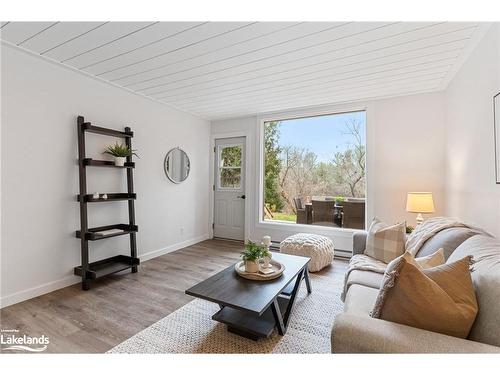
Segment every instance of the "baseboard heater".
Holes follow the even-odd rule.
[[[352,251],[340,249],[335,248],[334,251],[335,258],[345,259],[349,260],[352,256]],[[276,242],[272,241],[271,243],[270,250],[279,252],[280,248],[280,242]]]

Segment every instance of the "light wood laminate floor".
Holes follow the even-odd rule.
[[[79,283],[0,310],[0,328],[5,329],[18,329],[20,335],[38,336],[44,334],[49,337],[50,343],[46,352],[59,353],[100,353],[105,352],[145,328],[176,310],[193,299],[184,293],[186,289],[234,263],[239,257],[242,250],[242,244],[236,242],[219,240],[208,240],[142,263],[138,273],[133,274],[128,271],[95,281],[89,291],[82,291]],[[320,272],[327,274],[335,272],[345,273],[347,262],[335,259],[333,265]]]

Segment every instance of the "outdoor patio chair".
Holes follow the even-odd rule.
[[[294,197],[294,203],[296,211],[296,223],[299,224],[308,224],[307,221],[307,214],[306,209],[301,198],[300,197],[296,197],[295,199]]]
[[[334,223],[335,201],[333,200],[329,201],[321,200],[312,200],[312,206],[313,214],[312,212],[313,220],[313,224],[317,225],[326,226],[338,226]]]
[[[343,214],[342,227],[346,228],[359,229],[365,229],[365,199],[354,198],[356,199],[347,199],[342,203],[343,209]]]

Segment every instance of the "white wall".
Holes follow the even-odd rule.
[[[483,227],[495,235],[500,237],[500,185],[495,184],[494,147],[493,112],[492,97],[500,91],[500,28],[497,23],[489,31],[451,82],[446,91],[446,208],[447,214]]]
[[[83,115],[87,120],[99,125],[119,129],[129,125],[134,130],[133,146],[140,151],[134,172],[136,193],[136,220],[139,227],[138,251],[143,260],[208,238],[208,203],[209,163],[206,157],[210,138],[208,122],[93,79],[8,46],[2,45],[1,146],[2,187],[1,289],[2,305],[10,304],[77,282],[78,278],[72,275],[74,266],[80,263],[79,240],[75,238],[74,231],[79,228],[79,206],[75,199],[78,187],[76,115]],[[124,171],[104,168],[88,168],[88,192],[117,192],[126,190]],[[177,185],[170,182],[164,174],[163,163],[166,153],[177,145],[186,150],[191,160],[191,174],[184,183]],[[89,205],[89,226],[95,226],[127,221],[127,205],[124,201]],[[128,251],[128,236],[90,243],[91,261]],[[118,139],[90,134],[88,138],[88,156],[103,159],[101,152],[105,145]]]
[[[444,199],[444,111],[443,107],[444,99],[442,93],[432,93],[381,100],[374,103],[374,121],[372,129],[373,133],[368,141],[372,144],[372,149],[368,151],[368,159],[373,158],[372,172],[369,176],[369,192],[373,205],[373,214],[391,222],[400,221],[404,219],[411,225],[415,225],[416,214],[405,212],[406,193],[410,191],[429,191],[433,193],[436,212],[432,216],[444,215],[445,204]]]
[[[303,227],[293,224],[261,223],[259,217],[258,183],[257,179],[260,162],[259,150],[259,127],[262,118],[286,118],[286,116],[309,115],[363,109],[367,109],[367,188],[368,192],[367,213],[369,220],[375,215],[390,223],[406,220],[411,224],[415,224],[415,215],[405,212],[406,195],[407,191],[433,191],[436,209],[435,215],[444,214],[444,113],[442,93],[432,93],[338,106],[323,107],[291,112],[217,121],[212,122],[212,137],[222,137],[239,132],[247,132],[249,136],[248,156],[250,163],[247,173],[248,186],[247,190],[246,237],[256,239],[269,233],[275,241],[280,241],[286,236],[304,230],[329,236],[334,239],[336,248],[348,251],[352,250],[352,231],[310,226]]]

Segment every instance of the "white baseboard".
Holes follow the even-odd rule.
[[[203,241],[209,239],[209,234],[205,234],[182,242],[171,245],[161,249],[156,250],[140,255],[141,262],[175,251],[176,251],[185,247],[190,246]]]
[[[41,295],[78,283],[82,280],[76,276],[72,275],[62,279],[54,281],[5,296],[0,298],[0,309]],[[202,241],[209,239],[208,233],[182,242],[176,243],[164,248],[146,253],[139,256],[142,262],[149,260],[154,258],[195,244]]]
[[[62,279],[46,283],[39,286],[34,287],[26,289],[22,291],[11,294],[0,298],[0,308],[6,307],[38,296],[72,285],[77,283],[81,281],[79,277],[72,275]]]

